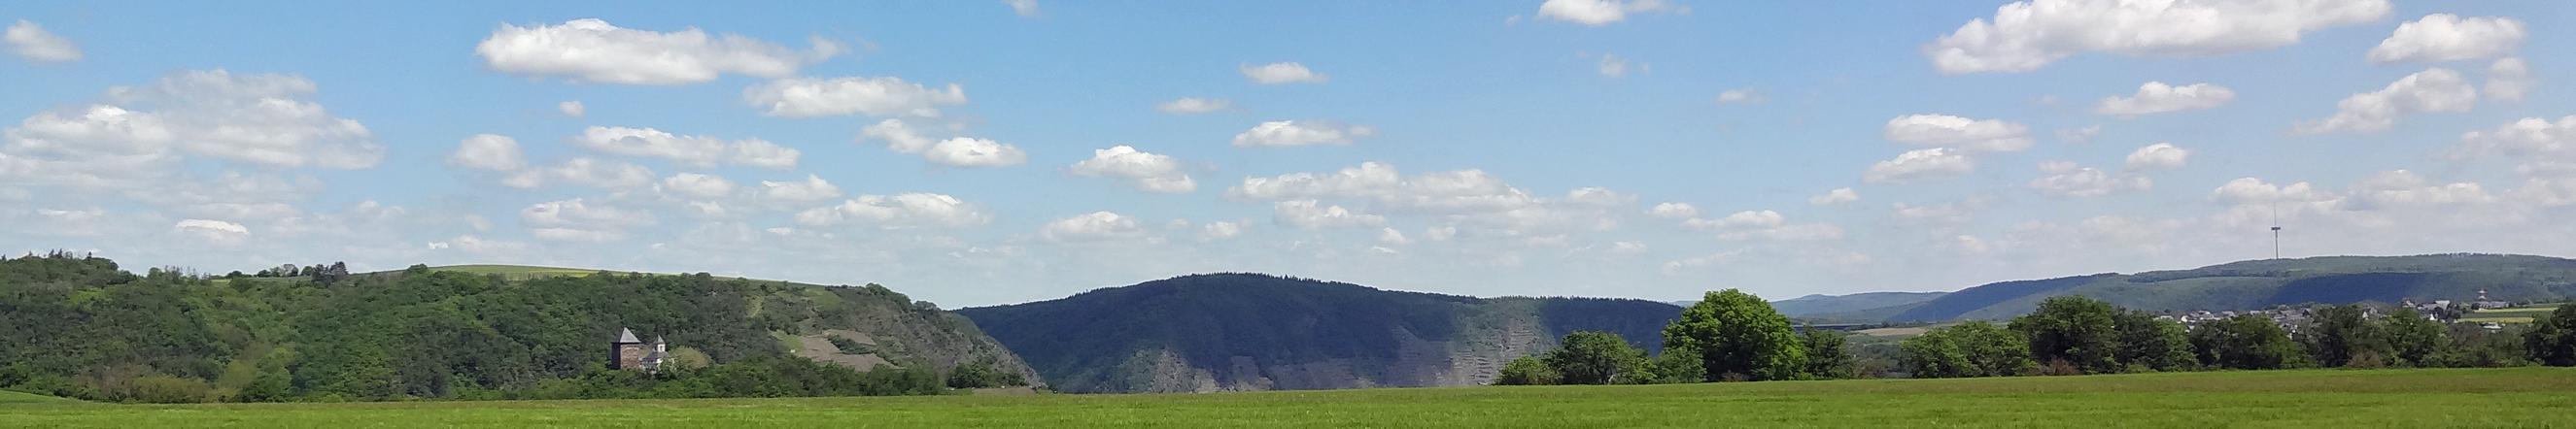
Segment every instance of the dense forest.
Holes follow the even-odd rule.
[[[1205,274],[1090,291],[1059,300],[960,310],[1025,358],[1055,389],[1072,392],[1107,392],[1313,389],[1389,386],[1472,385],[1490,381],[1503,362],[1552,345],[1558,337],[1579,330],[1609,331],[1646,339],[1680,313],[1678,306],[1641,300],[1562,298],[1484,298],[1382,290],[1349,284],[1254,274]]]
[[[1896,342],[1896,365],[1868,369],[1844,333],[1815,329],[1798,330],[1768,303],[1736,290],[1725,290],[1694,304],[1661,333],[1665,349],[1660,355],[1633,348],[1624,336],[1607,332],[1569,333],[1555,349],[1511,361],[1496,381],[1497,385],[1644,384],[1877,377],[1946,378],[2308,368],[2448,368],[2540,365],[2576,367],[2576,303],[2562,304],[2525,326],[2502,327],[2468,323],[2443,323],[2404,306],[2379,315],[2376,307],[2356,304],[2314,306],[2314,318],[2291,322],[2260,315],[2243,315],[2191,325],[2082,296],[2059,296],[2042,301],[2036,310],[2000,324],[1978,319],[1946,326]]]
[[[600,273],[523,279],[414,268],[402,271],[352,275],[336,264],[209,277],[156,268],[134,275],[107,259],[58,253],[0,259],[0,388],[95,400],[169,402],[224,401],[335,401],[342,400],[872,395],[941,393],[954,381],[975,385],[1016,378],[1027,369],[963,318],[878,286],[826,287],[692,275]],[[869,333],[881,344],[868,351],[895,365],[865,371],[795,356],[794,336],[828,330]],[[672,346],[670,363],[654,374],[608,369],[611,340],[620,327],[665,338]]]

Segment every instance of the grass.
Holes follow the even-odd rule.
[[[79,401],[42,395],[12,391],[0,390],[0,405],[15,404],[52,404],[75,403]],[[6,408],[0,408],[0,414],[6,414]]]
[[[1936,380],[1869,380],[1638,386],[1493,387],[1160,395],[1070,395],[844,398],[176,405],[0,404],[0,427],[130,428],[245,427],[323,428],[328,427],[1162,427],[1870,427],[2576,427],[2576,369],[2558,368],[2349,371],[2335,370],[2228,372]]]

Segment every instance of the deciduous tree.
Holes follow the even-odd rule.
[[[1790,321],[1759,297],[1733,289],[1707,293],[1702,301],[1685,310],[1679,319],[1667,326],[1663,332],[1665,348],[1685,347],[1700,350],[1707,373],[1704,379],[1709,381],[1794,379],[1801,375],[1805,364],[1804,348],[1791,327]]]

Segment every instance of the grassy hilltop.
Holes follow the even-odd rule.
[[[884,397],[842,398],[185,405],[173,406],[56,403],[0,404],[0,427],[123,428],[257,427],[336,428],[363,422],[371,427],[1116,427],[1224,428],[1229,427],[2015,427],[2576,427],[2576,370],[2564,368],[2261,371],[1971,379],[1810,381],[1636,386],[1566,386],[1350,390],[1203,394]]]

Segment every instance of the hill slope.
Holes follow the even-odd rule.
[[[584,275],[541,275],[525,270],[480,273],[426,268],[342,276],[318,281],[302,277],[201,279],[156,271],[140,276],[124,272],[108,259],[53,255],[0,260],[0,327],[0,381],[15,379],[74,397],[112,397],[133,379],[172,376],[210,386],[215,394],[265,399],[383,399],[407,397],[451,397],[505,391],[541,391],[608,366],[611,340],[620,328],[631,328],[645,340],[666,336],[676,355],[718,364],[794,353],[832,362],[860,361],[843,355],[942,373],[969,362],[1036,377],[1018,358],[963,317],[879,286],[833,287],[691,275],[595,272]],[[809,338],[831,345],[828,336],[856,340],[862,350],[809,351],[788,344]]]
[[[1317,389],[1393,386],[1452,386],[1489,382],[1505,361],[1551,348],[1558,337],[1579,329],[1617,332],[1643,348],[1658,349],[1660,328],[1679,315],[1680,307],[1642,300],[1543,298],[1482,298],[1380,290],[1356,285],[1253,274],[1209,274],[1188,276],[1092,291],[1057,300],[959,310],[1022,356],[1056,389],[1073,392],[1197,392],[1230,390]]]
[[[1807,317],[1846,313],[1926,302],[1944,296],[1949,292],[1871,292],[1843,295],[1810,295],[1786,300],[1772,301],[1773,307],[1784,315],[1792,317]]]
[[[2484,289],[2490,298],[2512,301],[2576,298],[2576,260],[2516,255],[2448,254],[2386,257],[2345,256],[2236,262],[2194,269],[2123,274],[2106,274],[2039,280],[2002,282],[1965,289],[1895,311],[1886,321],[1937,321],[1957,319],[2003,319],[2027,313],[2048,297],[2067,295],[2089,296],[2129,308],[2162,311],[2199,310],[2237,310],[2306,303],[2397,302],[2406,299],[2468,301]]]

